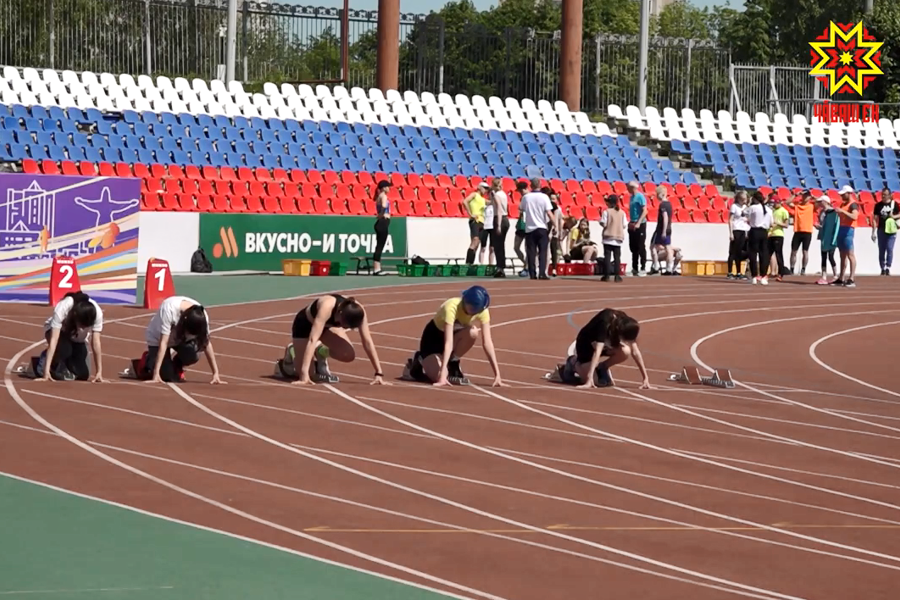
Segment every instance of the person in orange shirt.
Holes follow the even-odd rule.
[[[802,194],[799,203],[789,202],[786,207],[793,212],[793,236],[791,242],[790,268],[792,275],[796,273],[795,268],[798,251],[802,246],[802,259],[800,275],[805,275],[809,257],[809,249],[814,228],[814,205],[811,192],[807,191]]]
[[[854,235],[859,213],[859,206],[854,197],[855,193],[851,186],[845,185],[840,190],[841,204],[835,209],[839,216],[839,226],[837,243],[841,261],[839,277],[830,283],[834,285],[849,287],[855,287],[854,279],[856,266],[856,260],[854,248]],[[846,271],[849,263],[849,277],[845,279]]]

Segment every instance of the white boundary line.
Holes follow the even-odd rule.
[[[851,376],[846,373],[833,368],[819,358],[816,351],[820,344],[833,338],[853,332],[889,325],[899,325],[900,321],[885,322],[867,325],[844,330],[832,333],[817,340],[809,347],[809,356],[821,367],[845,379],[892,396],[900,397],[900,393],[884,388],[875,385]]]

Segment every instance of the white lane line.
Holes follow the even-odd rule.
[[[98,588],[82,589],[78,588],[70,589],[40,590],[20,590],[0,591],[0,596],[20,596],[40,594],[42,595],[65,594],[110,593],[147,592],[176,589],[175,586],[155,586],[151,587],[120,587]]]
[[[726,591],[744,596],[746,590],[755,594],[765,594],[781,598],[793,598],[793,597],[748,585],[730,581],[687,569],[639,555],[550,530],[546,530],[491,513],[413,488],[389,481],[330,460],[273,439],[217,413],[171,383],[171,388],[188,402],[202,411],[243,432],[287,451],[382,484],[481,516],[503,522],[518,528],[527,529],[547,535],[592,547],[648,564],[715,583],[733,586],[740,589]],[[425,433],[430,433],[446,439],[449,437],[423,428],[414,427]],[[325,387],[343,397],[350,397],[326,383]],[[622,568],[635,569],[633,565],[621,563]],[[665,576],[665,574],[653,572],[654,576]],[[382,411],[371,409],[386,416]]]
[[[870,383],[852,376],[844,372],[834,368],[827,364],[818,357],[817,352],[818,347],[823,343],[833,338],[855,332],[874,328],[900,324],[900,321],[891,321],[852,328],[832,333],[816,340],[809,348],[809,355],[813,361],[823,368],[836,375],[853,382],[889,395],[900,397],[900,393]]]
[[[111,464],[171,490],[256,523],[308,541],[320,544],[363,560],[475,596],[492,600],[505,600],[500,597],[489,594],[395,563],[355,550],[351,548],[298,531],[240,510],[152,475],[112,457],[102,452],[51,423],[33,409],[18,393],[10,377],[13,366],[25,353],[44,343],[37,342],[21,350],[6,366],[4,374],[5,385],[9,393],[18,405],[36,421],[81,449]]]

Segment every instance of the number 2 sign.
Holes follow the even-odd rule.
[[[81,288],[75,260],[69,257],[59,256],[54,258],[51,268],[50,277],[49,300],[50,305],[56,305],[68,293],[80,291]]]
[[[147,264],[145,280],[144,301],[144,309],[156,310],[165,299],[175,295],[174,285],[169,265],[167,261],[160,259],[151,258]]]

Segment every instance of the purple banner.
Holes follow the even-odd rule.
[[[132,304],[136,303],[137,260],[141,185],[139,179],[15,174],[0,174],[0,301],[48,302],[51,263],[55,256],[66,256],[75,259],[82,289],[99,302],[111,304]]]

